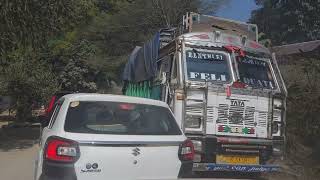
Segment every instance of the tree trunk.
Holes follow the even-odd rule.
[[[32,101],[25,97],[19,97],[16,102],[16,114],[15,123],[25,123],[27,121],[32,119]]]

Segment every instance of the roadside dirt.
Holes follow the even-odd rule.
[[[33,127],[35,128],[29,127],[23,127],[21,128],[0,128],[0,151],[23,150],[21,149],[31,148],[35,143],[36,145],[40,132],[39,128]]]
[[[37,144],[40,132],[39,127],[26,127],[14,128],[10,127],[6,128],[2,128],[3,125],[8,125],[8,121],[0,121],[0,169],[1,179],[8,180],[25,180],[32,179],[33,173],[35,155],[38,150],[38,146]],[[237,177],[233,175],[226,177],[224,177],[218,174],[217,176],[207,175],[201,176],[204,178],[214,179],[209,177],[215,177],[219,179],[231,178],[244,179],[276,180],[314,180],[319,179],[320,167],[312,157],[314,153],[312,150],[304,146],[299,141],[295,141],[290,147],[290,153],[285,161],[281,163],[284,172],[273,174],[262,174],[259,178],[244,176]]]

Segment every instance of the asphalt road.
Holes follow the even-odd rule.
[[[33,180],[34,166],[34,159],[38,150],[38,147],[36,143],[35,145],[31,146],[31,147],[13,150],[9,150],[9,151],[0,149],[0,174],[1,180]],[[200,179],[203,180],[214,180],[211,178],[203,178],[205,179]],[[197,180],[195,179],[186,179],[189,180]]]
[[[39,136],[39,128],[29,128],[5,129],[1,128],[3,124],[0,120],[0,180],[33,180],[34,170],[34,162],[38,149],[37,139]],[[209,179],[212,180],[217,178],[204,178],[203,180]],[[190,180],[197,180],[195,179],[187,179]]]
[[[33,146],[29,148],[25,149],[24,149],[5,151],[0,150],[0,171],[1,177],[0,179],[7,180],[33,180],[33,174],[34,170],[33,166],[36,152],[38,149],[36,145]]]

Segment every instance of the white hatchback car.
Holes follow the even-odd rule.
[[[93,94],[71,94],[62,97],[55,105],[55,109],[48,126],[43,129],[40,144],[40,150],[36,160],[35,175],[35,180],[75,180],[138,179],[177,179],[177,177],[191,173],[194,150],[193,144],[184,135],[177,124],[172,113],[167,105],[160,101],[132,97],[111,95]]]

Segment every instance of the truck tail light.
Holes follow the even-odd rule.
[[[182,93],[181,92],[177,92],[176,95],[176,99],[179,100],[184,100],[185,99],[185,95]]]
[[[187,140],[185,141],[180,145],[179,152],[179,159],[182,161],[193,161],[194,159],[195,152],[194,147],[194,146],[191,140]]]
[[[255,129],[254,128],[250,128],[249,133],[250,134],[255,134]]]
[[[224,132],[225,130],[225,126],[221,125],[219,125],[218,128],[218,132]]]
[[[44,154],[46,160],[58,162],[72,163],[78,160],[80,153],[79,147],[77,142],[70,140],[65,139],[57,137],[52,137],[47,140],[45,149]]]

